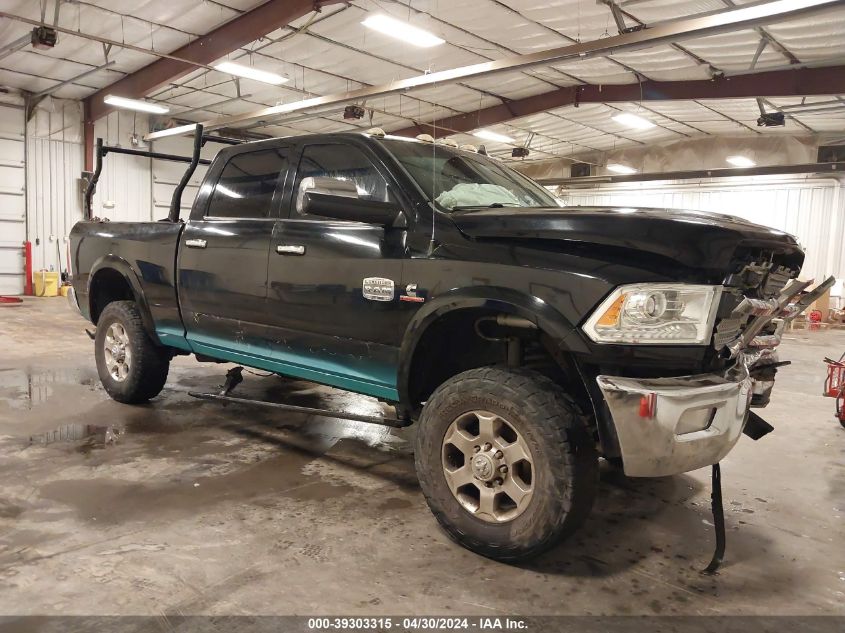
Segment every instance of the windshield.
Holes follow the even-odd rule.
[[[559,207],[555,198],[546,190],[521,174],[486,156],[441,145],[385,139],[383,143],[417,183],[429,199],[433,201],[443,210],[456,211],[465,208],[492,207]]]

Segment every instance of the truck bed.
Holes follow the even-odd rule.
[[[121,273],[133,291],[134,299],[142,303],[142,314],[152,321],[147,331],[153,332],[158,328],[182,330],[176,287],[176,261],[178,241],[184,225],[180,222],[116,222],[84,221],[76,224],[70,234],[73,278],[73,286],[83,315],[95,322],[98,315],[90,313],[97,310],[97,283],[90,284],[101,268],[112,268]]]

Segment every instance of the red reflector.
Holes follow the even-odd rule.
[[[646,395],[641,396],[639,410],[639,416],[643,418],[653,418],[655,413],[656,397],[656,393],[651,393]]]

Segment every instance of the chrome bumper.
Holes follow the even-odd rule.
[[[68,291],[67,298],[68,303],[72,310],[78,314],[79,316],[83,316],[78,304],[78,301],[73,286],[71,286]]]
[[[596,378],[611,413],[616,428],[626,475],[634,477],[666,476],[690,471],[719,462],[734,446],[743,430],[753,391],[751,378],[743,367],[729,378],[714,374],[654,379],[637,379],[601,375]]]

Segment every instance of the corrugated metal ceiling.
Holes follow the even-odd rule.
[[[594,0],[413,0],[353,0],[304,17],[231,54],[228,58],[285,74],[291,81],[279,87],[241,79],[238,87],[229,75],[200,68],[149,97],[170,105],[173,115],[198,120],[321,95],[503,57],[512,53],[526,53],[615,34],[618,29],[608,5]],[[841,63],[845,58],[845,6],[816,17],[687,41],[681,46],[662,45],[639,51],[494,76],[368,101],[373,116],[357,122],[343,122],[339,108],[323,114],[300,115],[261,130],[274,134],[352,129],[376,125],[393,130],[408,125],[410,119],[426,120],[495,105],[504,100],[524,97],[583,82],[597,84],[634,83],[640,78],[659,80],[705,80],[713,70],[727,73],[748,71],[763,38],[769,41],[757,59],[755,69],[784,67],[793,58],[803,63]],[[533,131],[532,147],[540,158],[704,135],[760,133],[755,124],[760,110],[754,99],[637,103],[633,104],[585,104],[521,118],[493,128],[522,142]],[[159,52],[169,52],[256,6],[263,0],[143,0],[120,8],[108,0],[75,0],[61,4],[59,25]],[[106,62],[102,44],[62,33],[54,50],[40,51],[29,46],[0,58],[0,84],[39,93]],[[747,0],[618,0],[628,27],[719,10]],[[153,56],[114,46],[107,58],[115,64],[56,90],[56,97],[80,99],[155,60]],[[383,12],[405,19],[442,37],[447,44],[429,49],[415,48],[364,28],[359,24],[368,12]],[[845,101],[842,112],[802,113],[790,119],[786,128],[767,128],[767,134],[845,131]],[[650,130],[631,130],[611,121],[617,110],[638,111],[658,125]],[[31,0],[0,0],[2,10],[32,19],[41,19],[42,3]],[[5,19],[0,24],[0,48],[27,34],[31,26]],[[797,99],[770,99],[769,109],[797,103]],[[52,21],[53,2],[46,0],[46,21]],[[496,153],[507,154],[507,146],[499,146]]]

